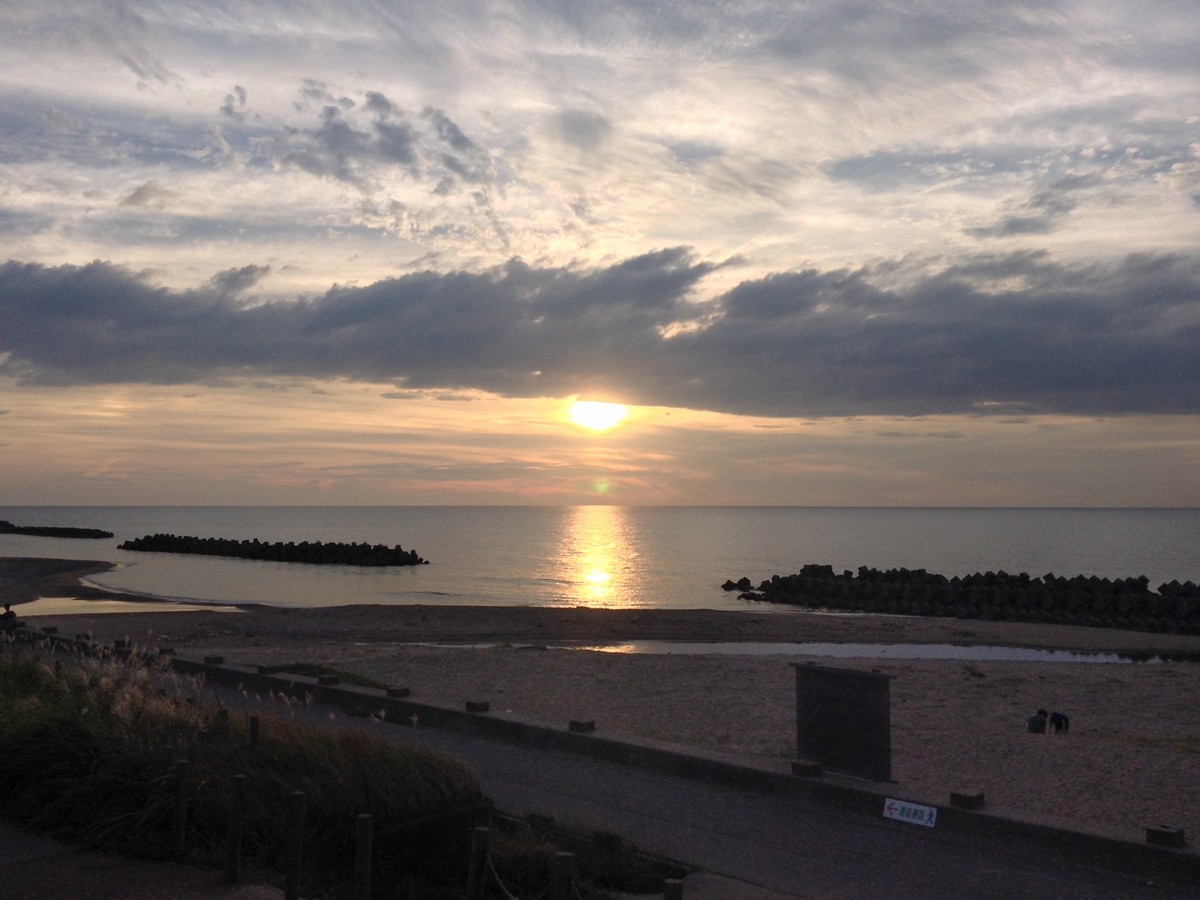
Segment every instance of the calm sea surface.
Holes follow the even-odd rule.
[[[785,610],[745,601],[719,589],[724,580],[749,576],[755,583],[774,574],[793,573],[806,563],[831,564],[837,569],[908,567],[950,575],[989,571],[1150,577],[1152,588],[1172,579],[1200,581],[1200,509],[1085,509],[643,508],[586,506],[582,507],[0,507],[0,517],[17,525],[60,525],[99,528],[116,533],[111,540],[78,540],[0,535],[0,556],[96,559],[116,562],[121,568],[94,580],[111,589],[176,599],[300,606],[356,604],[460,604]],[[329,567],[123,551],[116,548],[124,539],[159,533],[267,541],[330,541],[399,544],[430,560],[430,565],[408,568]]]

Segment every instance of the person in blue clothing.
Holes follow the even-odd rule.
[[[1058,711],[1055,711],[1050,714],[1048,721],[1051,731],[1055,733],[1062,733],[1069,732],[1069,718],[1064,714]]]

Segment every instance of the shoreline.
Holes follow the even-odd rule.
[[[268,633],[285,644],[336,638],[361,643],[486,643],[548,640],[569,642],[616,643],[639,640],[804,643],[808,642],[913,643],[1005,646],[1142,656],[1148,654],[1200,654],[1200,636],[1127,631],[1080,626],[849,613],[821,613],[792,608],[737,611],[705,609],[627,609],[575,606],[444,606],[428,604],[284,607],[253,604],[203,603],[121,593],[81,582],[86,577],[113,569],[115,564],[101,561],[23,558],[0,558],[0,598],[13,604],[20,617],[21,606],[45,598],[80,601],[71,613],[36,614],[36,620],[61,619],[64,632],[74,623],[102,638],[133,633],[162,633],[182,642],[222,637],[232,641]],[[92,601],[120,602],[130,609],[117,614],[88,609]]]
[[[1200,653],[1200,637],[992,621],[703,610],[622,610],[561,607],[354,606],[306,608],[251,606],[195,611],[93,612],[24,617],[32,627],[55,625],[64,634],[90,633],[101,642],[125,639],[149,648],[168,647],[190,656],[222,655],[227,662],[252,666],[308,662],[410,688],[418,700],[460,708],[465,700],[487,700],[495,714],[562,727],[571,719],[597,721],[597,733],[657,740],[749,758],[788,759],[795,755],[794,662],[876,670],[892,676],[892,772],[898,795],[944,805],[951,791],[984,791],[990,812],[1142,843],[1147,825],[1181,826],[1194,847],[1200,835],[1200,663],[1027,662],[814,657],[787,653],[769,656],[634,654],[551,648],[550,644],[596,645],[637,640],[973,644],[1118,653]],[[109,565],[76,561],[0,560],[2,597],[73,596],[87,601],[131,599],[78,584],[78,579]],[[1072,718],[1069,735],[1030,735],[1024,719],[1038,707],[1063,710]]]

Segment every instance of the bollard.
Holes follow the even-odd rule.
[[[1160,824],[1146,827],[1146,842],[1152,845],[1179,848],[1186,847],[1185,833],[1181,827]]]
[[[664,900],[683,900],[683,884],[682,880],[676,879],[667,879],[664,883],[664,891],[663,896]]]
[[[550,896],[551,900],[570,900],[570,895],[572,883],[572,873],[574,862],[574,855],[569,852],[557,852],[551,860],[551,883]]]
[[[481,900],[483,892],[485,865],[490,829],[486,827],[475,827],[472,834],[466,890],[466,900]]]
[[[300,888],[303,853],[304,824],[306,805],[306,794],[301,791],[294,791],[290,798],[290,812],[289,816],[290,826],[288,835],[285,883],[285,900],[300,900]]]
[[[792,774],[798,777],[811,778],[818,778],[823,776],[823,764],[819,761],[807,759],[793,759],[791,763],[791,768]]]
[[[372,871],[373,815],[364,813],[356,817],[355,883],[355,900],[370,900],[372,891],[371,877]]]
[[[982,809],[985,805],[985,796],[983,791],[952,791],[950,795],[950,802],[953,807],[970,810],[975,810]]]
[[[225,883],[236,884],[240,879],[240,867],[243,827],[245,788],[246,776],[242,774],[234,774],[232,781],[229,805],[229,815],[226,852]]]
[[[189,760],[179,759],[175,767],[175,794],[173,810],[173,846],[176,857],[181,858],[186,854],[186,835],[190,789],[191,785],[193,764]]]

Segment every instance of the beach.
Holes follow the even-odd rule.
[[[983,791],[988,812],[1142,842],[1148,825],[1182,826],[1191,845],[1200,838],[1200,662],[1064,662],[850,658],[799,655],[782,647],[777,655],[623,653],[579,648],[635,641],[752,642],[768,646],[804,642],[1005,646],[1144,655],[1200,654],[1200,637],[971,620],[810,614],[787,611],[636,610],[536,607],[355,606],[303,609],[253,608],[171,611],[79,585],[79,578],[101,570],[80,561],[0,560],[0,589],[9,603],[44,597],[76,598],[135,611],[92,613],[85,604],[66,604],[74,612],[31,615],[14,606],[26,623],[152,648],[167,647],[190,657],[219,654],[228,662],[255,665],[312,662],[410,689],[415,700],[461,707],[465,700],[488,700],[492,713],[562,727],[571,719],[595,720],[598,734],[649,738],[754,759],[787,760],[796,756],[794,662],[881,671],[891,677],[893,791],[898,797],[945,805],[951,791]],[[1072,720],[1068,734],[1028,734],[1026,717],[1039,707],[1061,710]]]

